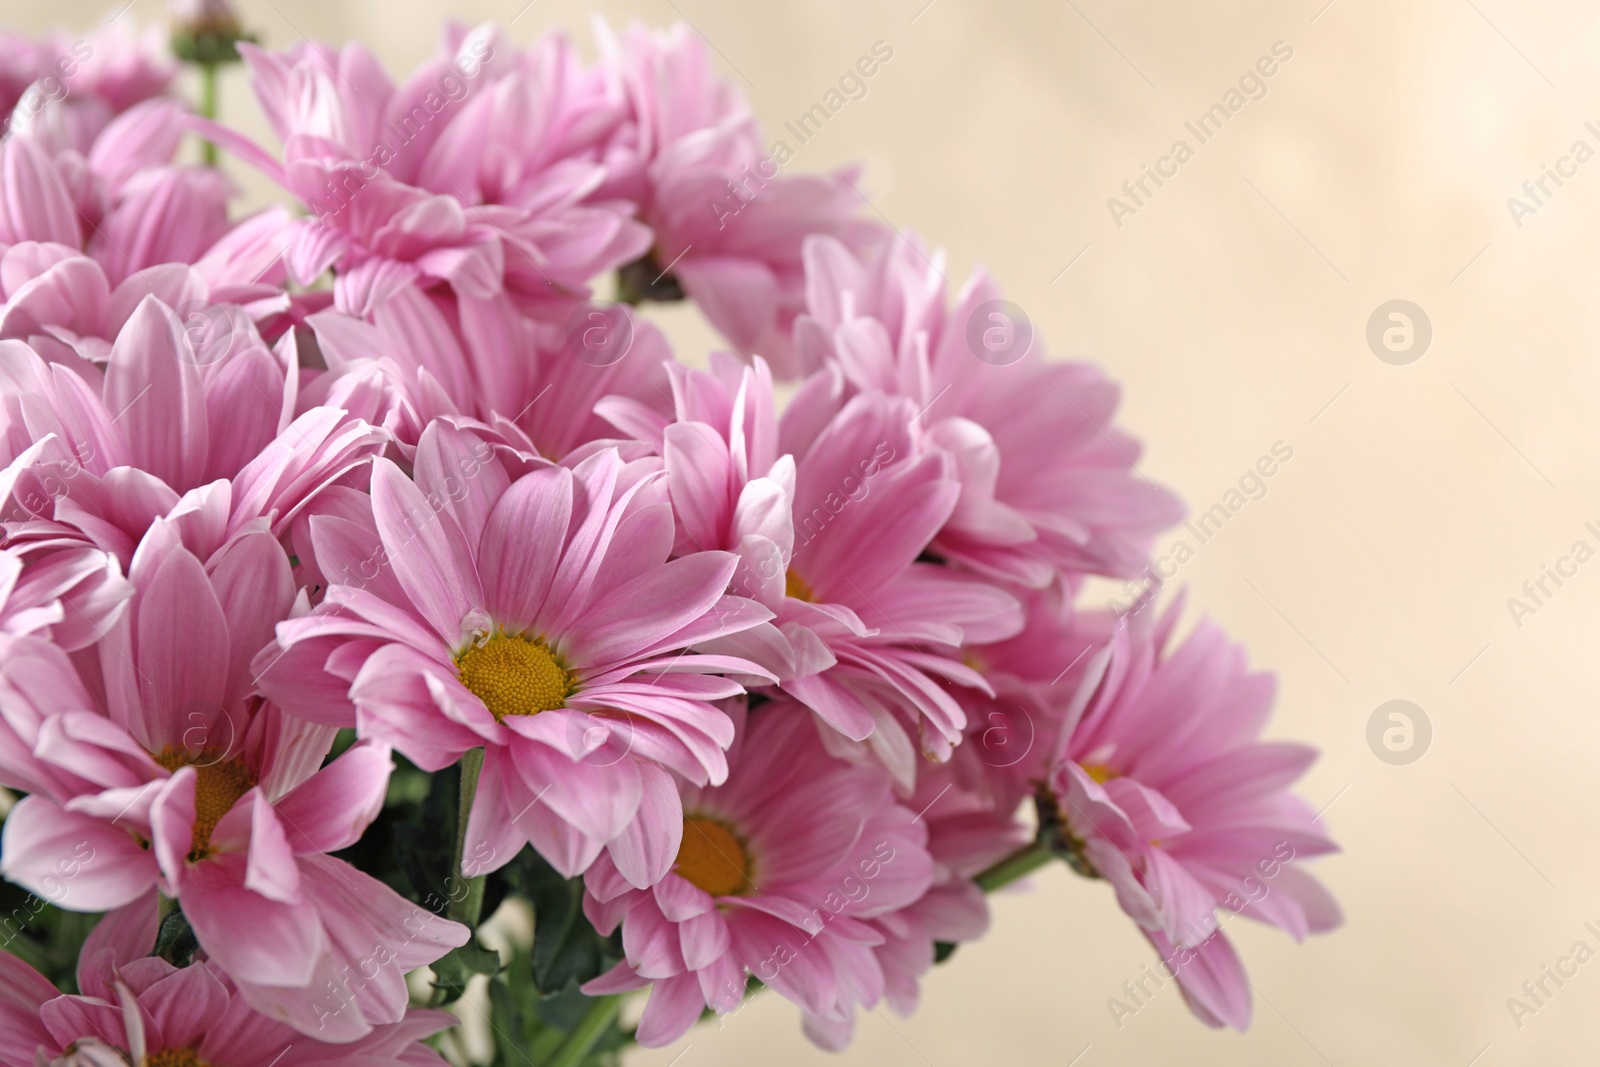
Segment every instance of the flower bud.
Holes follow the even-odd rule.
[[[174,54],[182,61],[212,66],[238,61],[237,43],[242,40],[253,41],[255,36],[244,31],[231,5],[225,0],[171,0],[169,7],[171,22],[171,38]]]

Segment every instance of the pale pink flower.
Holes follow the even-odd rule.
[[[724,671],[767,678],[754,662],[695,652],[697,646],[765,621],[771,613],[752,601],[724,594],[736,562],[729,553],[702,552],[671,559],[672,516],[648,465],[624,464],[613,449],[599,451],[572,469],[517,460],[510,472],[484,440],[439,421],[429,426],[416,450],[415,483],[386,459],[375,462],[369,517],[313,516],[309,528],[316,565],[332,584],[314,613],[279,625],[276,647],[263,651],[258,665],[266,693],[318,722],[356,727],[362,735],[390,743],[424,769],[438,770],[478,746],[487,752],[465,840],[474,875],[502,866],[530,841],[564,875],[581,874],[605,847],[630,880],[643,887],[660,878],[671,859],[662,837],[679,825],[678,799],[669,770],[696,782],[722,782],[734,725],[713,702],[743,691]]]
[[[311,1065],[359,1063],[365,1067],[444,1067],[445,1061],[420,1041],[456,1022],[446,1011],[410,1010],[400,1022],[379,1026],[354,1043],[325,1045],[252,1010],[226,972],[211,962],[179,968],[156,957],[130,958],[110,947],[96,949],[94,936],[78,962],[79,994],[63,995],[42,976],[14,957],[0,952],[0,1067],[124,1067],[128,1065],[203,1064],[213,1067],[307,1067]]]
[[[649,237],[631,218],[628,204],[587,201],[606,177],[596,142],[617,119],[605,117],[604,86],[578,62],[566,40],[554,37],[526,52],[516,51],[491,25],[469,32],[451,31],[445,53],[433,57],[397,88],[369,51],[353,43],[339,51],[310,43],[280,54],[242,45],[260,102],[285,148],[281,167],[234,136],[227,140],[277,178],[317,215],[297,224],[287,255],[291,271],[305,285],[333,266],[338,307],[364,317],[408,285],[447,283],[464,298],[490,298],[505,288],[535,306],[552,301],[567,309],[587,295],[588,279],[640,254]]]
[[[929,889],[933,866],[926,850],[927,830],[911,810],[895,802],[890,781],[878,768],[851,765],[828,756],[809,717],[784,698],[752,712],[733,750],[731,775],[721,788],[684,787],[682,823],[665,843],[675,855],[671,872],[649,889],[636,888],[604,857],[586,875],[585,913],[602,934],[621,926],[625,960],[583,987],[591,995],[652,987],[636,1034],[641,1044],[653,1048],[681,1038],[707,1008],[723,1014],[740,1006],[750,974],[825,1023],[851,1019],[857,1008],[872,1009],[885,995],[885,978],[874,951],[885,939],[870,921],[912,904]]]
[[[1055,768],[1056,742],[1075,700],[1088,699],[1080,693],[1080,682],[1097,663],[1096,655],[1106,647],[1117,620],[1105,613],[1075,611],[1058,589],[1028,590],[1020,592],[1026,620],[1019,633],[998,642],[966,645],[962,658],[990,684],[992,694],[968,688],[955,693],[967,712],[967,737],[952,756],[962,787],[986,798],[998,810],[1012,810],[1046,786]]]
[[[32,133],[44,128],[84,155],[94,138],[113,117],[147,100],[167,92],[177,70],[163,33],[155,25],[136,32],[128,21],[112,18],[84,36],[57,29],[35,39],[12,33],[0,34],[0,119],[9,133]]]
[[[12,118],[12,111],[47,66],[46,49],[41,42],[24,33],[7,30],[0,32],[0,117],[8,126]],[[52,71],[58,81],[51,86],[51,91],[58,94],[62,91],[59,74]],[[39,96],[41,103],[45,92],[41,90]]]
[[[513,446],[557,461],[616,434],[614,428],[594,411],[598,400],[612,394],[630,397],[653,411],[667,408],[667,379],[662,366],[674,358],[659,329],[614,307],[592,322],[581,318],[574,330],[553,329],[524,315],[506,295],[479,299],[406,287],[373,310],[370,323],[332,308],[306,318],[329,372],[306,384],[305,402],[348,408],[391,431],[404,450],[413,447],[430,421],[443,417],[482,424]],[[593,352],[583,347],[583,332],[598,330],[612,347]]]
[[[1183,643],[1168,649],[1181,601],[1157,622],[1142,615],[1114,631],[1108,651],[1081,684],[1082,697],[1065,724],[1051,781],[1066,839],[1084,865],[1112,883],[1119,903],[1157,945],[1197,1015],[1212,1026],[1247,1027],[1252,1001],[1244,971],[1221,929],[1219,908],[1276,926],[1298,939],[1338,926],[1341,912],[1328,891],[1301,866],[1305,860],[1336,850],[1308,804],[1286,791],[1317,756],[1307,745],[1259,740],[1275,691],[1273,676],[1249,673],[1242,652],[1212,623],[1203,622]]]
[[[195,362],[214,363],[238,349],[260,345],[251,324],[288,309],[289,297],[270,280],[282,276],[281,268],[272,269],[282,249],[272,244],[286,220],[282,209],[271,209],[231,230],[195,264],[167,263],[141,269],[114,285],[98,261],[64,245],[22,241],[0,252],[0,339],[22,339],[50,362],[80,365],[73,358],[104,363],[118,334],[144,298],[152,295],[180,313],[181,323],[195,350]]]
[[[165,263],[195,263],[228,232],[227,201],[232,189],[215,168],[170,163],[185,132],[180,103],[162,97],[140,103],[112,119],[83,146],[78,135],[49,121],[68,107],[65,101],[48,103],[35,117],[34,126],[0,143],[0,247],[29,241],[58,244],[84,251],[100,264],[112,285],[143,269]]]
[[[947,307],[942,253],[929,258],[915,238],[902,239],[866,258],[827,236],[807,240],[807,312],[794,327],[802,367],[836,361],[854,387],[910,397],[927,441],[953,458],[962,490],[952,514],[931,546],[932,554],[992,578],[1037,587],[1089,573],[1130,577],[1140,572],[1155,534],[1182,518],[1183,506],[1172,493],[1146,480],[1136,469],[1141,447],[1112,424],[1120,389],[1091,364],[1046,360],[1042,343],[1012,309],[997,309],[998,290],[981,271],[968,282],[952,307]],[[1002,331],[992,352],[983,341],[989,329]]]
[[[672,278],[741,354],[762,353],[783,377],[795,377],[804,370],[791,358],[790,325],[804,306],[806,280],[801,248],[808,235],[827,234],[862,252],[884,241],[884,229],[859,217],[863,201],[850,169],[832,174],[781,174],[790,150],[768,151],[753,113],[736,89],[714,74],[699,35],[682,23],[665,32],[653,32],[636,22],[618,42],[602,37],[607,56],[631,101],[640,173],[634,181],[619,178],[619,186],[639,202],[639,216],[655,234],[650,259],[641,265],[643,284],[667,285],[657,274]]]
[[[5,877],[74,911],[134,910],[130,922],[156,909],[155,891],[178,902],[207,957],[228,971],[252,1006],[308,1034],[346,1042],[403,1017],[407,995],[402,975],[466,941],[467,929],[411,906],[376,880],[326,855],[352,845],[382,806],[391,765],[387,745],[363,741],[323,768],[335,731],[288,715],[257,697],[248,665],[296,597],[288,558],[264,528],[239,535],[205,564],[181,545],[173,523],[160,519],[141,543],[128,575],[135,593],[98,645],[75,660],[38,636],[0,638],[0,714],[11,743],[0,756],[0,783],[30,791],[5,820],[0,865]]]
[[[387,437],[339,409],[317,407],[296,417],[298,362],[292,333],[269,350],[239,309],[217,308],[231,333],[213,347],[196,348],[182,321],[155,297],[144,297],[122,326],[102,368],[70,354],[51,364],[20,341],[0,341],[0,456],[11,466],[0,480],[0,501],[14,542],[78,537],[114,554],[125,567],[153,518],[171,514],[178,520],[188,546],[204,558],[247,524],[264,516],[280,534],[309,499],[380,452]]]
[[[1013,817],[1015,806],[997,808],[988,797],[964,790],[955,763],[924,769],[914,794],[902,802],[928,829],[927,849],[932,860],[932,879],[928,891],[911,903],[867,920],[884,938],[873,950],[885,977],[884,1001],[897,1014],[908,1018],[918,1006],[921,979],[935,966],[939,944],[955,946],[984,937],[991,921],[986,894],[973,880],[974,876],[1030,841],[1032,829]],[[854,1031],[854,1014],[838,1019],[807,1015],[805,1032],[818,1044],[837,1051],[846,1047]]]
[[[605,69],[585,67],[568,37],[558,32],[546,33],[526,49],[518,49],[494,27],[447,26],[446,45],[454,53],[484,41],[485,84],[421,156],[414,181],[428,189],[453,191],[468,203],[480,205],[506,241],[506,284],[524,308],[548,316],[571,309],[572,297],[587,295],[589,279],[642,255],[650,243],[647,229],[633,218],[634,204],[612,192],[615,172],[633,165],[633,154],[626,145],[628,108],[624,91]]]
[[[122,609],[132,590],[123,577],[117,560],[105,552],[79,544],[54,545],[42,542],[0,551],[0,633],[18,635],[34,633],[42,634],[70,652],[91,644]],[[32,556],[38,563],[25,569],[25,561]]]
[[[757,599],[777,614],[771,624],[720,642],[718,648],[761,662],[779,677],[781,685],[848,740],[865,741],[908,789],[913,785],[918,750],[943,760],[961,740],[966,716],[947,683],[989,691],[986,681],[959,659],[962,643],[994,641],[1014,634],[1022,622],[1017,599],[993,584],[919,558],[950,515],[960,489],[947,456],[920,448],[910,401],[877,393],[848,394],[837,370],[823,370],[806,381],[778,420],[764,360],[747,367],[720,355],[707,373],[671,365],[677,422],[633,402],[610,397],[598,409],[615,424],[662,455],[682,546],[738,552],[734,589]]]

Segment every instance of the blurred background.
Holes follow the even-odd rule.
[[[1273,735],[1312,741],[1326,753],[1300,787],[1346,850],[1315,868],[1346,907],[1346,928],[1302,946],[1246,922],[1230,925],[1257,994],[1250,1033],[1210,1032],[1190,1017],[1171,983],[1118,1021],[1108,1004],[1156,958],[1102,884],[1054,868],[995,901],[993,932],[929,976],[917,1016],[867,1015],[841,1058],[811,1048],[790,1005],[769,994],[668,1049],[632,1054],[637,1067],[836,1063],[941,1067],[960,1064],[1472,1065],[1592,1063],[1600,1034],[1600,809],[1600,668],[1600,483],[1595,413],[1600,410],[1600,249],[1600,10],[1590,3],[1499,0],[1238,0],[1185,6],[1148,0],[848,0],[751,4],[729,0],[245,0],[237,6],[268,46],[360,37],[400,76],[434,50],[441,20],[499,21],[518,42],[563,26],[593,55],[589,18],[690,23],[805,170],[862,160],[873,210],[947,250],[952,281],[984,264],[1060,355],[1097,361],[1126,386],[1122,423],[1146,442],[1142,473],[1174,487],[1198,514],[1222,503],[1227,521],[1204,541],[1179,529],[1157,551],[1191,548],[1174,579],[1281,678]],[[880,41],[893,58],[804,146],[783,130]],[[101,0],[11,1],[2,18],[17,28],[89,27],[107,13]],[[224,117],[272,143],[243,75],[231,71],[222,91]],[[688,359],[716,344],[692,311],[650,307]],[[1273,448],[1293,452],[1269,480],[1239,482]],[[250,205],[273,196],[265,182],[230,161]],[[161,0],[134,0],[121,18],[160,21]]]

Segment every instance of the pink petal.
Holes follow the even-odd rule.
[[[372,478],[373,513],[396,575],[418,612],[451,648],[463,638],[462,620],[483,601],[477,576],[458,528],[435,511],[419,488],[386,458],[374,463]]]
[[[1169,972],[1175,972],[1185,999],[1196,1016],[1211,1027],[1229,1026],[1241,1032],[1248,1029],[1252,1014],[1252,998],[1249,982],[1238,955],[1225,935],[1218,932],[1197,949],[1176,948],[1159,933],[1149,933]]]
[[[142,991],[138,999],[139,1008],[148,1013],[166,1048],[196,1047],[224,1015],[230,1005],[231,995],[220,979],[207,967],[201,965],[181,968]]]
[[[507,490],[509,479],[489,444],[475,434],[459,430],[441,419],[428,425],[418,443],[413,476],[424,494],[442,500],[446,511],[455,519],[469,548],[478,546],[490,513]]]
[[[715,327],[740,351],[750,352],[776,318],[779,298],[776,279],[770,269],[754,259],[716,256],[698,256],[690,253],[673,268],[688,293]]]
[[[542,797],[542,804],[586,835],[603,843],[611,841],[624,831],[635,816],[641,803],[643,789],[640,772],[634,760],[624,759],[609,765],[590,764],[540,743],[513,743],[511,750],[517,771],[527,785]]]
[[[489,593],[489,614],[508,628],[530,629],[547,599],[565,542],[573,504],[573,480],[570,470],[554,467],[528,473],[510,486],[494,507],[485,526],[479,557]]]
[[[82,246],[82,238],[76,208],[59,186],[61,178],[41,147],[28,137],[9,137],[0,148],[0,240],[10,243],[26,240],[46,241],[78,248]]]
[[[181,491],[197,486],[204,475],[209,446],[208,425],[196,357],[180,324],[171,310],[151,296],[142,301],[117,336],[106,368],[105,404],[124,433],[137,464]]]
[[[228,671],[231,658],[228,623],[203,567],[194,556],[181,549],[171,552],[147,581],[135,580],[144,586],[137,605],[138,645],[135,652],[144,718],[131,732],[157,749],[166,746],[185,750],[197,733],[226,744],[232,735],[226,727],[215,728],[228,691]],[[140,569],[136,558],[133,574]]]
[[[680,846],[682,830],[682,809],[677,787],[670,774],[652,764],[641,763],[639,767],[643,793],[636,817],[621,834],[609,843],[608,852],[618,871],[630,883],[640,889],[659,884],[671,868]]]
[[[679,1039],[691,1029],[706,1006],[698,980],[694,974],[684,974],[655,982],[635,1033],[639,1043],[646,1048],[661,1047]]]
[[[326,942],[316,913],[307,907],[271,900],[246,887],[243,857],[213,858],[196,864],[185,879],[181,899],[184,912],[207,955],[232,974],[246,976],[251,982],[269,985],[304,987],[309,985]]]
[[[667,562],[613,591],[583,619],[582,629],[571,636],[569,647],[576,663],[601,665],[623,660],[669,638],[707,613],[721,598],[737,565],[737,558],[726,552],[702,552]]]
[[[159,873],[151,855],[136,843],[131,832],[96,818],[64,811],[42,797],[30,796],[20,801],[7,816],[0,837],[1,870],[6,878],[68,909],[78,911],[108,911],[132,903],[149,890]]]
[[[393,763],[388,745],[363,739],[276,803],[278,814],[291,829],[290,840],[296,853],[313,852],[335,852],[353,845],[382,808]]]

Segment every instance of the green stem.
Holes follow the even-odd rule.
[[[469,877],[463,870],[464,854],[468,823],[485,757],[484,748],[475,748],[464,754],[459,763],[461,775],[458,809],[458,821],[455,846],[455,875],[461,884],[450,889],[447,913],[449,918],[475,929],[479,921],[484,895],[484,876]]]
[[[630,273],[625,270],[619,270],[616,282],[616,301],[631,307],[638,307],[644,302],[644,295],[633,282]]]
[[[544,1067],[579,1067],[617,1016],[623,999],[621,995],[608,995],[595,999],[585,1014],[552,1058],[546,1061]]]
[[[199,65],[200,85],[199,112],[207,119],[215,120],[218,116],[218,65],[208,63]],[[220,161],[217,145],[209,140],[204,140],[201,146],[203,163],[208,166],[216,167]]]
[[[1047,845],[1035,842],[1006,857],[980,873],[974,879],[975,883],[986,892],[993,892],[1022,878],[1048,864],[1054,857]]]

